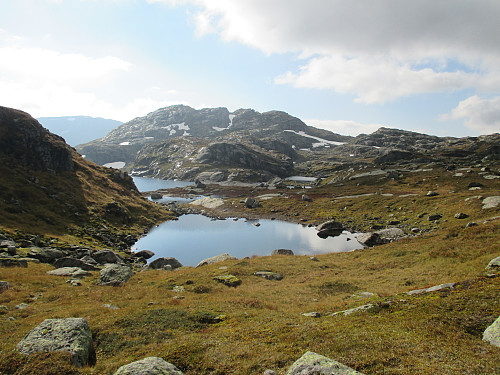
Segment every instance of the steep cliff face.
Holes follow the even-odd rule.
[[[104,225],[117,226],[127,225],[131,227],[149,225],[164,214],[161,210],[143,199],[137,190],[131,177],[121,171],[96,165],[85,160],[60,137],[49,132],[27,113],[9,108],[0,107],[0,228],[7,229],[12,228],[25,230],[31,233],[44,233],[63,234],[78,228]],[[110,207],[119,207],[120,215],[110,211]]]

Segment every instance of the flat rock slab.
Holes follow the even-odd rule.
[[[196,267],[213,264],[221,262],[228,260],[237,260],[237,258],[226,253],[224,254],[218,255],[214,257],[208,258],[199,262],[197,266]]]
[[[483,340],[495,346],[500,347],[500,317],[499,317],[484,331],[483,336]]]
[[[350,309],[337,312],[331,314],[331,316],[340,315],[348,316],[354,313],[367,311],[374,307],[374,305],[370,303],[368,304],[367,304]]]
[[[278,281],[283,279],[283,275],[282,275],[278,273],[267,271],[259,271],[252,274],[255,276],[262,277],[268,280],[276,280]]]
[[[53,262],[54,267],[58,268],[69,267],[78,267],[84,270],[89,271],[93,271],[98,270],[98,268],[91,264],[85,262],[79,259],[74,258],[70,257],[65,257],[57,259],[54,263]]]
[[[100,272],[100,285],[106,285],[117,286],[121,285],[125,283],[133,276],[133,272],[130,267],[124,265],[114,264],[106,264]]]
[[[39,352],[47,352],[64,351],[71,353],[71,360],[73,364],[78,367],[95,364],[95,354],[93,346],[92,335],[87,321],[82,318],[66,318],[64,319],[46,319],[39,325],[33,329],[18,343],[17,348],[20,353],[27,355]]]
[[[167,362],[161,358],[155,357],[149,357],[120,367],[113,375],[183,375],[183,373],[175,366]]]
[[[482,209],[486,209],[495,208],[500,204],[500,196],[492,196],[484,199],[483,198],[482,205],[483,203]]]
[[[290,367],[286,373],[286,375],[363,375],[362,373],[358,372],[353,369],[327,357],[308,351]]]
[[[411,295],[415,295],[432,292],[447,289],[453,289],[455,285],[455,283],[444,283],[446,284],[442,284],[435,286],[431,287],[422,289],[414,290],[408,292],[405,294]]]
[[[224,205],[224,200],[220,198],[203,197],[205,198],[201,198],[189,203],[189,204],[197,206],[201,206],[206,208],[213,209],[221,206]]]
[[[47,274],[58,276],[68,276],[78,278],[83,278],[83,277],[91,275],[91,273],[82,269],[78,267],[64,267],[49,271],[48,270]]]

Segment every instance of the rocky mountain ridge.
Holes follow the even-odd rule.
[[[218,180],[255,181],[266,181],[274,177],[287,177],[298,173],[321,178],[333,170],[361,164],[381,166],[386,164],[442,161],[449,164],[478,162],[484,158],[498,158],[500,154],[500,135],[460,138],[432,136],[398,129],[382,128],[370,134],[362,134],[356,137],[344,136],[329,131],[308,126],[303,121],[284,112],[276,111],[260,113],[250,109],[240,109],[232,113],[226,108],[207,108],[198,110],[182,105],[163,108],[119,126],[103,138],[77,147],[78,151],[97,164],[117,163],[133,174],[152,177],[185,179],[192,180],[200,177]]]

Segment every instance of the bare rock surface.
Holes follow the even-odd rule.
[[[161,358],[155,357],[148,357],[141,360],[133,362],[129,364],[120,367],[113,375],[181,375],[183,374],[177,367]]]
[[[363,375],[363,374],[334,360],[316,353],[308,351],[291,366],[286,373],[286,375]]]

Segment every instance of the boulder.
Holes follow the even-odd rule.
[[[483,336],[483,340],[495,346],[500,347],[500,316],[484,331]]]
[[[136,257],[144,259],[149,259],[155,255],[155,253],[151,251],[147,250],[141,250],[141,251],[134,253],[133,256]]]
[[[201,206],[205,208],[213,209],[221,206],[224,205],[224,200],[221,198],[204,197],[193,201],[188,204],[196,206]]]
[[[117,286],[122,285],[126,282],[133,276],[133,272],[129,266],[116,264],[106,264],[100,272],[100,285],[106,285]]]
[[[229,287],[236,287],[242,283],[242,281],[235,276],[233,275],[223,275],[221,276],[217,276],[213,278],[214,280],[223,284]]]
[[[178,268],[182,267],[182,264],[176,259],[172,257],[163,257],[157,259],[153,261],[149,264],[148,268],[153,269],[164,269],[165,267],[166,266],[170,266],[172,270]]]
[[[20,267],[27,268],[28,264],[27,265],[27,260],[23,259],[9,258],[4,258],[0,257],[0,267]]]
[[[377,232],[369,232],[367,233],[362,233],[357,236],[357,241],[361,244],[370,247],[382,244],[384,243],[384,241]]]
[[[440,195],[438,194],[440,193],[433,191],[428,191],[426,195],[426,196],[431,197]]]
[[[205,259],[198,263],[197,267],[208,265],[221,262],[228,260],[237,260],[237,258],[226,253],[224,254],[219,255],[209,258]]]
[[[175,366],[167,362],[161,358],[155,357],[148,357],[141,360],[133,362],[129,364],[120,367],[113,375],[138,375],[136,374],[145,375],[182,375],[183,373]]]
[[[453,216],[457,219],[464,219],[469,217],[469,215],[459,212],[461,213],[457,213]]]
[[[434,221],[439,220],[443,217],[442,216],[441,214],[433,214],[428,216],[428,221]]]
[[[71,363],[79,368],[88,365],[94,365],[96,359],[93,346],[92,335],[87,321],[82,318],[67,318],[65,319],[47,319],[38,326],[33,329],[18,343],[17,347],[20,353],[27,355],[39,352],[46,352],[65,351],[71,354]]]
[[[316,228],[318,232],[317,235],[321,238],[326,238],[330,236],[334,237],[338,236],[342,233],[343,229],[343,225],[339,222],[332,220],[325,222],[321,224]]]
[[[256,199],[252,198],[248,197],[250,198],[246,198],[244,203],[245,207],[252,209],[255,208],[261,207],[261,203]]]
[[[363,374],[336,361],[313,352],[308,351],[291,366],[286,373],[286,375],[363,375]]]
[[[293,256],[294,254],[295,253],[291,250],[287,249],[277,249],[272,252],[272,255],[282,255]]]
[[[10,285],[7,281],[0,281],[0,293],[4,292],[4,291],[9,289]]]
[[[267,271],[259,271],[252,274],[255,276],[262,277],[268,280],[278,280],[278,281],[283,279],[283,275],[282,275],[278,273]]]
[[[41,263],[52,263],[58,259],[65,257],[66,255],[64,252],[58,249],[50,248],[45,248],[31,247],[27,257],[38,259]]]
[[[404,231],[400,228],[386,228],[388,229],[384,229],[376,231],[376,234],[378,234],[380,238],[387,240],[394,240],[404,235]]]
[[[492,196],[484,199],[483,198],[482,205],[483,203],[482,209],[486,209],[495,208],[500,204],[500,196]]]
[[[408,295],[415,295],[432,292],[447,289],[452,289],[455,287],[455,283],[444,283],[446,284],[442,284],[427,288],[422,289],[414,290],[407,292]]]
[[[98,268],[91,264],[86,263],[82,260],[70,257],[66,257],[58,259],[54,262],[53,263],[54,267],[58,268],[69,267],[77,267],[87,271],[93,271],[98,270]]]
[[[491,260],[488,264],[485,269],[486,270],[488,275],[493,276],[500,273],[500,256]]]
[[[47,274],[58,276],[67,276],[75,278],[83,278],[83,277],[91,275],[91,273],[82,269],[78,267],[64,267],[49,271],[48,270]]]
[[[156,192],[155,193],[151,193],[151,199],[154,200],[158,200],[163,198],[163,194]]]
[[[94,260],[100,264],[113,263],[124,263],[123,258],[118,255],[118,254],[111,250],[100,250],[98,251],[93,253],[91,256]]]

